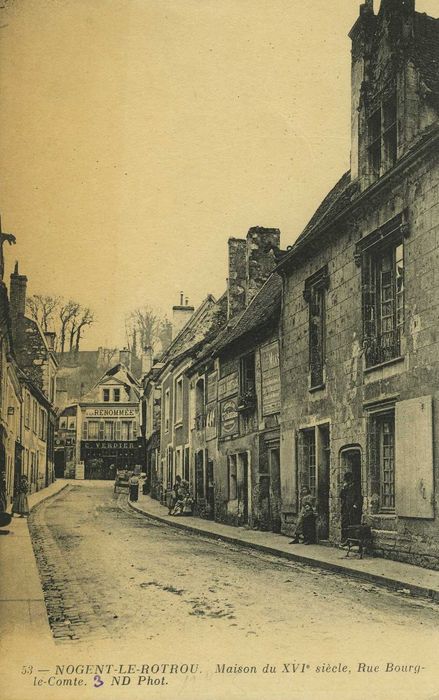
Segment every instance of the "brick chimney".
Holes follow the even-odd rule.
[[[228,268],[227,291],[227,318],[230,319],[245,308],[246,298],[247,268],[246,253],[247,255],[247,243],[245,239],[229,238],[228,243]]]
[[[128,370],[131,370],[131,351],[127,348],[123,348],[123,349],[119,351],[119,363],[125,365],[125,368],[126,366]]]
[[[10,277],[10,301],[11,317],[13,328],[13,332],[15,332],[15,328],[25,314],[27,279],[26,275],[19,275],[18,264],[16,261],[14,271]]]
[[[180,294],[180,304],[172,307],[172,341],[177,336],[180,331],[190,318],[195,310],[194,307],[189,305],[188,298],[185,299],[183,291]]]
[[[142,353],[141,362],[141,372],[142,376],[148,374],[152,367],[153,363],[153,350],[151,346],[145,346]]]
[[[273,249],[279,249],[280,243],[280,230],[275,228],[255,227],[251,227],[248,232],[246,241],[247,249],[246,253],[247,263],[246,296],[245,300],[246,306],[250,303],[276,266],[276,260],[273,254]]]

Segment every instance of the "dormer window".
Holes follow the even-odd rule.
[[[109,402],[110,400],[110,390],[108,389],[103,389],[103,401],[105,402]]]
[[[368,139],[369,169],[373,179],[377,179],[395,164],[397,157],[397,107],[396,94],[394,91],[391,96],[382,101],[379,106],[371,115],[368,120]]]

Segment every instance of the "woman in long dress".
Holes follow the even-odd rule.
[[[28,491],[28,481],[26,475],[21,475],[17,493],[15,496],[13,501],[12,514],[16,514],[22,517],[29,515],[29,507],[27,495]]]

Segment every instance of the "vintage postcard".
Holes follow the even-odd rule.
[[[1,221],[0,226],[0,697],[6,700],[230,700],[439,700],[439,3],[433,0],[0,0]]]

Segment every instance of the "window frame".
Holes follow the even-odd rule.
[[[383,515],[396,515],[396,474],[397,470],[396,457],[396,419],[395,404],[378,408],[369,412],[368,421],[368,460],[372,505],[375,500],[374,510]],[[390,432],[384,433],[384,427],[385,423],[393,425]],[[385,469],[384,459],[390,460],[392,464]],[[385,446],[384,441],[385,433],[391,438]],[[387,456],[385,456],[385,448],[387,448]]]
[[[120,401],[120,388],[118,387],[113,389],[113,400],[115,403],[119,403]]]
[[[308,305],[308,357],[309,389],[313,390],[325,387],[326,363],[326,325],[327,303],[327,291],[329,288],[329,281],[328,266],[325,265],[312,275],[306,279],[303,294],[305,300]],[[320,315],[314,314],[316,297],[319,299]],[[319,319],[319,325],[317,333],[314,332],[316,325],[315,318]],[[318,365],[315,359],[318,350]],[[320,344],[314,342],[316,338],[320,340]]]
[[[393,87],[375,103],[374,107],[367,116],[367,148],[369,173],[374,180],[378,179],[386,172],[395,165],[398,155],[398,104],[396,87]]]
[[[108,388],[103,388],[103,402],[108,403],[110,402],[110,389]]]
[[[409,226],[407,222],[407,211],[405,210],[356,244],[355,261],[361,269],[362,338],[366,370],[400,359],[404,353],[405,297],[405,240],[409,235]],[[383,272],[391,275],[392,296],[386,299],[383,295]],[[384,256],[391,253],[391,269],[383,271]],[[392,316],[393,326],[391,330],[384,328],[383,319]],[[387,316],[383,316],[383,307],[391,304],[391,309]],[[385,336],[391,337],[391,341],[384,345],[382,341]],[[401,247],[401,256],[397,258],[397,251]],[[398,268],[398,260],[403,264]]]

